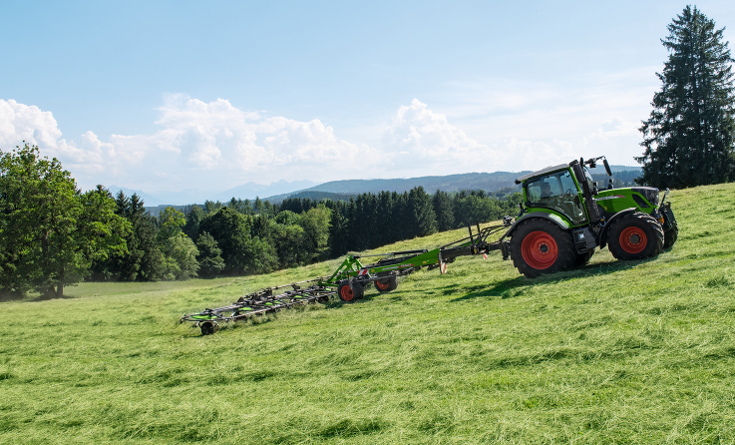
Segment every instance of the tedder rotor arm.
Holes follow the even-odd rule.
[[[441,267],[441,272],[445,272],[446,263],[454,261],[456,257],[469,255],[484,254],[494,250],[501,250],[504,260],[509,256],[509,247],[504,235],[497,241],[489,242],[487,238],[509,226],[510,219],[503,224],[491,226],[481,229],[478,223],[476,234],[469,225],[469,236],[432,250],[421,249],[368,255],[349,254],[332,275],[294,283],[265,288],[243,296],[232,304],[212,309],[208,308],[201,312],[182,316],[180,322],[193,322],[195,327],[199,327],[203,335],[213,334],[220,324],[244,320],[300,305],[311,303],[325,303],[338,293],[337,287],[341,288],[345,286],[364,286],[372,282],[392,280],[395,285],[395,277],[408,274],[422,267]],[[365,266],[361,263],[360,258],[383,256],[378,262]],[[290,290],[278,291],[289,286]]]

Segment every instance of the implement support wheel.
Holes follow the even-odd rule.
[[[210,335],[214,333],[215,331],[215,326],[213,322],[209,321],[205,321],[205,322],[200,323],[200,328],[202,335]]]
[[[352,303],[357,300],[362,299],[364,294],[364,289],[361,283],[354,282],[351,288],[349,282],[345,282],[339,286],[338,291],[339,298],[345,303]]]
[[[392,277],[385,278],[374,282],[376,289],[381,293],[385,293],[393,291],[397,288],[397,278],[394,276],[390,276]]]

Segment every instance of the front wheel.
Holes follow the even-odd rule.
[[[621,216],[612,221],[608,234],[609,251],[618,260],[639,260],[659,255],[664,244],[664,232],[659,222],[651,216],[641,212],[633,212]]]
[[[533,278],[541,275],[565,270],[571,267],[576,258],[576,254],[570,234],[558,227],[554,222],[539,218],[537,219],[530,219],[521,223],[512,236],[510,245],[512,259],[515,266],[522,274],[529,278]]]
[[[675,226],[670,229],[664,232],[664,244],[662,248],[667,249],[673,246],[676,241],[678,237],[678,228],[679,227]]]

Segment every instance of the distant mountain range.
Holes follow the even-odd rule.
[[[378,193],[382,191],[394,191],[400,193],[421,185],[428,193],[433,193],[437,190],[452,192],[463,190],[476,190],[480,189],[490,192],[509,187],[515,187],[515,179],[531,171],[514,172],[471,173],[441,176],[430,176],[402,179],[343,180],[317,184],[308,180],[289,182],[282,180],[269,185],[262,185],[251,182],[220,192],[210,192],[199,190],[189,190],[174,192],[159,192],[154,195],[143,191],[114,186],[108,188],[114,194],[121,190],[129,196],[136,192],[144,200],[146,207],[154,213],[158,213],[158,209],[152,208],[173,205],[179,207],[195,203],[201,204],[207,200],[227,202],[232,198],[255,200],[256,196],[276,204],[289,197],[298,197],[314,199],[320,199],[334,194],[333,198],[342,199],[363,193]],[[611,166],[613,173],[622,172],[641,171],[641,167]],[[601,165],[591,171],[594,175],[605,173]]]

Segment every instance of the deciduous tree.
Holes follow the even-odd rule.
[[[7,292],[22,294],[33,287],[46,296],[63,296],[64,286],[80,281],[89,271],[92,261],[105,259],[111,253],[121,253],[127,251],[124,237],[129,230],[129,224],[115,213],[115,202],[107,190],[100,186],[95,190],[82,194],[69,172],[63,169],[58,160],[40,156],[39,147],[26,144],[10,153],[0,153],[0,256],[2,260],[0,267],[0,287]]]

